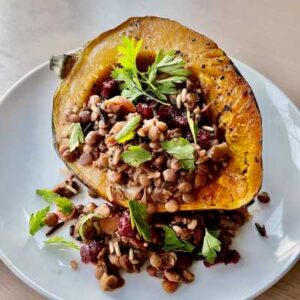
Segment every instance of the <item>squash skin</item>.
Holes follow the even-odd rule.
[[[129,19],[114,29],[105,32],[87,44],[82,50],[77,53],[77,60],[72,68],[55,92],[53,106],[53,131],[55,147],[58,149],[63,138],[68,133],[70,125],[64,120],[64,111],[67,104],[71,103],[80,105],[88,100],[93,84],[106,78],[109,74],[118,57],[117,48],[123,34],[143,40],[142,50],[142,56],[152,56],[161,49],[168,50],[180,50],[190,70],[198,77],[207,102],[211,104],[212,112],[214,120],[219,120],[219,127],[225,131],[225,138],[229,146],[231,157],[228,165],[222,169],[218,178],[194,193],[197,199],[193,203],[181,204],[179,210],[201,210],[216,209],[229,210],[236,209],[247,204],[253,199],[260,189],[262,180],[262,128],[260,115],[255,98],[250,87],[224,52],[210,39],[171,20],[154,17],[135,17]],[[83,167],[78,161],[66,164],[82,182],[107,200],[106,186],[106,172],[94,166]],[[166,211],[163,204],[156,207],[157,213]],[[114,202],[127,208],[127,200]]]

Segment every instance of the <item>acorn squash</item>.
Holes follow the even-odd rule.
[[[227,166],[222,169],[217,179],[211,182],[196,192],[196,202],[180,205],[180,210],[235,209],[245,205],[252,200],[259,190],[262,182],[262,129],[260,113],[252,90],[228,57],[212,40],[171,20],[154,17],[132,17],[114,29],[105,32],[87,44],[83,49],[72,55],[71,60],[63,56],[64,61],[73,62],[67,64],[67,71],[59,72],[64,78],[55,93],[53,107],[53,132],[55,145],[57,149],[70,128],[64,117],[65,108],[70,103],[75,103],[81,105],[88,100],[94,84],[107,78],[116,62],[118,57],[117,48],[123,35],[144,40],[140,57],[156,54],[160,49],[180,51],[193,75],[198,77],[201,87],[205,94],[206,102],[211,104],[212,118],[225,133],[225,138],[230,150],[231,158]],[[82,182],[107,200],[106,172],[94,166],[83,166],[77,160],[73,163],[66,163]],[[165,211],[164,205],[158,205],[156,211],[160,212]],[[127,201],[116,201],[118,205],[127,206]]]

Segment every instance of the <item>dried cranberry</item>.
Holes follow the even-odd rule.
[[[270,202],[270,195],[269,197],[268,193],[264,192],[262,192],[258,194],[257,199],[262,203],[266,203]]]
[[[184,115],[179,115],[175,116],[175,117],[173,121],[174,126],[181,128],[186,128],[188,125],[188,121],[186,116]]]
[[[224,259],[224,263],[226,264],[230,263],[234,263],[235,264],[239,262],[240,258],[240,254],[235,250],[229,250],[226,254],[225,258]]]
[[[159,118],[163,121],[167,123],[171,123],[175,118],[177,114],[177,110],[176,107],[172,106],[161,105],[159,108],[158,112]]]
[[[208,131],[201,129],[200,129],[198,133],[198,135],[197,139],[199,144],[201,148],[205,149],[209,148],[209,146],[213,138],[213,136]]]
[[[109,80],[106,80],[102,83],[101,94],[102,97],[106,98],[106,99],[116,95],[116,94],[118,90],[118,82],[112,79],[107,79]]]
[[[92,241],[88,244],[86,244],[82,246],[81,245],[80,252],[82,262],[86,263],[93,262],[97,261],[97,257],[102,248],[102,246],[100,242],[96,241]]]
[[[82,245],[80,249],[80,253],[82,262],[87,263],[91,262],[91,258],[90,253],[89,246],[85,244],[86,245]]]
[[[153,116],[153,110],[148,104],[144,103],[138,103],[136,107],[137,112],[143,117],[141,118],[147,119],[151,119]]]
[[[119,220],[118,221],[118,232],[121,236],[132,237],[135,235],[133,230],[131,224],[130,216],[128,211],[124,211]]]

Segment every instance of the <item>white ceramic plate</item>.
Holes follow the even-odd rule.
[[[194,284],[181,286],[177,293],[169,295],[162,290],[160,281],[145,274],[125,274],[126,286],[111,293],[105,293],[101,291],[95,278],[93,266],[81,264],[77,272],[72,271],[69,266],[70,259],[80,260],[79,253],[73,250],[64,250],[54,247],[43,247],[44,232],[40,232],[34,237],[28,236],[28,220],[30,213],[44,207],[45,203],[35,195],[35,188],[49,188],[62,179],[62,175],[58,170],[64,166],[55,153],[52,140],[51,123],[52,96],[58,83],[54,74],[48,70],[48,65],[44,64],[31,72],[12,87],[2,98],[0,105],[0,252],[4,262],[12,271],[29,285],[49,298],[60,299],[119,299],[126,300],[173,299],[215,299],[245,299],[254,297],[269,287],[282,277],[299,258],[300,242],[300,116],[297,109],[282,91],[260,74],[242,63],[235,61],[237,66],[253,88],[262,114],[264,133],[264,181],[262,190],[267,191],[271,196],[271,203],[265,205],[257,203],[252,206],[253,219],[243,227],[234,241],[233,247],[240,252],[242,259],[237,265],[220,265],[210,268],[205,268],[202,263],[195,263],[192,270],[197,274]],[[253,226],[255,221],[266,225],[269,238],[261,238]],[[67,230],[63,229],[59,234],[68,236]]]

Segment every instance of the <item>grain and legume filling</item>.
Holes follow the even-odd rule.
[[[106,194],[112,203],[116,200],[128,200],[129,209],[106,203],[98,204],[91,202],[85,205],[74,205],[69,198],[77,194],[78,186],[72,177],[52,190],[39,190],[38,195],[57,204],[59,213],[49,212],[49,208],[44,208],[45,224],[53,228],[46,235],[51,235],[69,219],[76,219],[76,223],[70,227],[70,235],[81,243],[80,250],[82,263],[96,263],[96,278],[100,280],[100,285],[103,290],[110,291],[122,286],[124,282],[120,271],[139,272],[141,267],[148,262],[147,270],[148,274],[162,279],[162,285],[166,292],[174,293],[181,283],[191,283],[194,279],[194,275],[189,269],[194,260],[203,260],[205,265],[209,267],[217,263],[237,263],[240,258],[238,252],[230,248],[231,241],[237,231],[248,219],[247,207],[231,211],[222,211],[180,212],[180,204],[194,202],[196,192],[218,176],[221,169],[225,167],[230,159],[230,153],[223,132],[211,116],[210,105],[206,104],[206,93],[201,87],[199,80],[185,67],[185,63],[179,51],[160,51],[146,64],[137,64],[141,41],[125,38],[119,48],[120,56],[109,77],[93,86],[90,97],[83,106],[71,105],[65,112],[65,119],[70,125],[70,134],[61,141],[59,151],[64,160],[68,162],[76,161],[85,167],[93,166],[105,171],[108,181]],[[78,245],[58,237],[52,237],[46,243],[60,243],[79,249]],[[155,214],[157,204],[164,205],[167,214]],[[72,262],[71,267],[77,270],[78,264]],[[92,197],[98,197],[94,192],[89,192]],[[33,225],[32,233],[40,228],[39,223],[36,230]]]
[[[179,53],[173,52],[170,54],[162,54],[162,61],[169,55],[168,67],[175,66],[171,71],[158,63],[150,65],[147,72],[155,65],[157,69],[154,78],[150,83],[146,83],[150,76],[141,75],[140,82],[142,91],[137,90],[130,90],[131,86],[124,87],[127,79],[118,74],[125,69],[117,65],[109,78],[94,86],[92,93],[86,104],[81,107],[71,106],[65,112],[65,119],[74,127],[70,133],[70,140],[62,144],[60,151],[63,158],[70,162],[77,160],[84,166],[94,165],[100,169],[106,169],[109,186],[108,195],[110,199],[134,199],[145,203],[151,211],[158,204],[163,204],[168,212],[177,212],[180,203],[191,203],[195,200],[194,192],[218,176],[220,169],[225,166],[230,158],[228,147],[223,133],[210,117],[210,106],[205,103],[205,95],[198,80],[184,66],[184,62]],[[79,129],[84,136],[76,148],[70,149],[70,141],[74,132]]]

